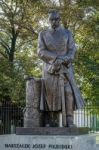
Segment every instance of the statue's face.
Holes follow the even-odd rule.
[[[58,27],[59,27],[60,23],[60,18],[59,13],[50,13],[49,17],[49,21],[51,25],[52,28],[55,29]]]

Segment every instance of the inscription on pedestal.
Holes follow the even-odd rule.
[[[1,135],[0,138],[0,150],[90,150],[94,150],[96,149],[96,145],[95,136],[88,135],[76,136],[46,136],[38,135],[40,136],[24,135]]]
[[[60,144],[51,144],[47,145],[42,143],[43,144],[5,144],[5,148],[7,149],[8,148],[12,149],[15,148],[22,149],[20,148],[29,149],[31,148],[32,149],[46,149],[46,148],[50,150],[53,149],[72,149],[72,145]]]

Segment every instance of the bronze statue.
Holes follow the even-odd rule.
[[[62,112],[62,120],[63,126],[68,127],[72,127],[74,126],[73,121],[73,110],[81,108],[84,106],[84,101],[81,96],[80,92],[76,85],[74,78],[74,75],[72,63],[73,62],[76,50],[75,44],[71,33],[68,29],[66,29],[60,25],[60,15],[57,11],[53,11],[49,13],[49,19],[50,27],[47,29],[39,33],[38,46],[38,56],[43,60],[44,64],[43,72],[42,85],[41,97],[40,106],[40,110],[44,111],[47,115],[46,124],[50,125],[51,119],[50,121],[50,116],[56,115]]]

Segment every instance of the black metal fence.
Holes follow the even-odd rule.
[[[17,107],[0,107],[0,134],[10,134],[15,133],[16,126],[17,127],[22,127],[23,125],[23,121],[24,115],[23,111],[24,109],[20,107],[16,108]],[[90,106],[89,106],[84,109],[78,110],[74,112],[74,124],[78,127],[89,127],[90,131],[91,132],[95,132],[99,131],[99,111],[96,110],[99,110],[99,105],[98,107]]]
[[[19,107],[1,107],[0,110],[0,134],[8,134],[15,133],[16,127],[19,127],[23,126],[23,108]]]

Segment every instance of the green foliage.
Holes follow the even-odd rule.
[[[84,81],[83,79],[82,89],[85,95],[86,95],[85,98],[90,101],[90,103],[94,104],[95,105],[99,105],[99,100],[98,102],[99,96],[98,88],[99,84],[99,68],[98,70],[99,62],[99,33],[98,24],[99,18],[98,16],[99,12],[97,9],[94,13],[86,17],[89,17],[85,19],[83,24],[82,25],[76,33],[77,42],[79,45],[78,54],[78,58],[76,63],[77,65],[77,69],[79,73],[82,77],[83,76]],[[80,65],[81,67],[80,71],[79,72]],[[88,91],[89,88],[89,92]],[[90,92],[90,94],[88,93]]]
[[[7,97],[6,98],[9,96],[12,101],[15,102],[20,103],[22,106],[24,103],[25,98],[24,100],[25,86],[25,82],[21,73],[17,68],[12,69],[10,64],[8,60],[4,60],[3,58],[1,59],[2,63],[0,63],[0,101],[2,101],[6,99],[3,98]],[[6,101],[7,100],[8,100],[7,98]]]
[[[20,101],[22,105],[25,99],[25,84],[24,75],[35,76],[40,76],[40,71],[36,67],[38,64],[37,55],[36,55],[38,31],[40,27],[38,20],[41,14],[40,14],[38,18],[37,19],[38,11],[39,9],[40,11],[40,7],[37,2],[33,3],[28,3],[28,1],[24,1],[22,2],[14,0],[1,0],[0,3],[0,8],[1,12],[0,21],[0,58],[2,63],[0,65],[0,100],[3,100],[3,97],[5,97],[5,95],[9,95],[12,101],[16,101],[16,102]]]
[[[76,41],[77,49],[77,53],[75,61],[75,72],[76,72],[75,76],[78,84],[86,101],[90,104],[99,105],[99,94],[98,90],[99,80],[99,67],[98,69],[99,63],[99,0],[92,1],[94,0],[61,0],[57,1],[53,0],[29,0],[31,1],[26,0],[22,1],[18,0],[0,0],[0,9],[1,13],[0,20],[0,44],[1,42],[0,49],[0,61],[1,59],[0,68],[0,98],[1,100],[6,93],[4,89],[8,88],[9,93],[12,100],[19,102],[23,105],[25,98],[25,84],[24,75],[40,77],[41,76],[42,62],[38,59],[37,54],[37,44],[38,32],[47,26],[47,14],[50,9],[55,9],[59,10],[61,15],[62,21],[65,27],[70,29],[73,33],[74,37]]]

